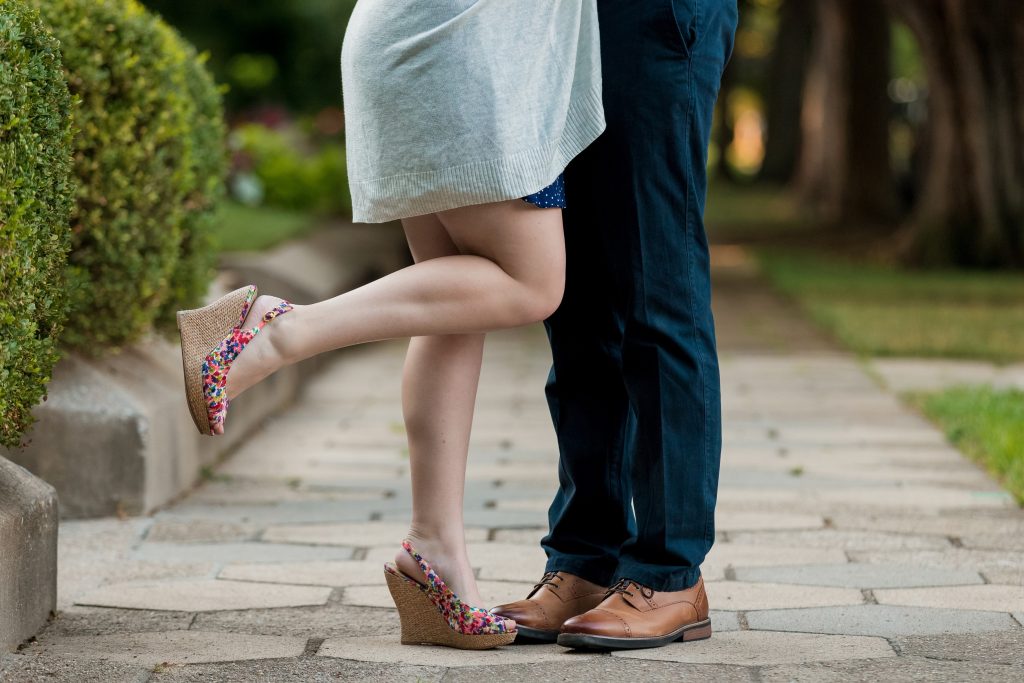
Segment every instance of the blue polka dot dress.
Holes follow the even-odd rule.
[[[566,208],[566,202],[564,174],[560,174],[552,184],[536,193],[523,197],[523,200],[532,204],[540,208]]]

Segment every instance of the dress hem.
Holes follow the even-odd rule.
[[[599,85],[584,96],[574,100],[567,113],[563,134],[556,142],[491,161],[477,162],[420,173],[412,173],[350,183],[354,223],[383,223],[405,218],[430,214],[466,206],[520,199],[547,187],[563,172],[570,161],[594,141],[605,129],[601,89]]]

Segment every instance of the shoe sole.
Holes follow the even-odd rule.
[[[251,296],[254,301],[258,293],[253,285],[240,288],[225,295],[216,301],[202,308],[177,312],[177,324],[180,334],[183,372],[188,406],[195,425],[201,434],[209,435],[213,433],[209,421],[203,385],[202,366],[207,356],[213,348],[227,337],[236,326],[241,324],[240,315],[246,300]]]
[[[557,639],[557,644],[567,648],[601,650],[636,649],[655,648],[660,647],[679,641],[694,641],[710,638],[712,631],[710,619],[686,625],[664,636],[645,638],[621,638],[583,634],[567,633],[561,633]]]
[[[459,633],[453,630],[434,604],[412,580],[400,577],[390,571],[384,570],[388,587],[399,614],[401,629],[401,643],[407,645],[425,644],[430,645],[438,645],[467,650],[484,650],[510,644],[516,639],[517,631],[505,633],[473,635]]]
[[[517,636],[515,642],[517,644],[548,644],[557,642],[559,631],[536,629],[517,624]]]

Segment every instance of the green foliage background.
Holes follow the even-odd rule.
[[[246,124],[232,132],[232,147],[244,156],[263,185],[266,205],[289,209],[338,214],[350,214],[351,210],[344,148],[339,143],[326,143],[311,149],[303,149],[302,140],[293,139],[296,131],[278,131],[256,124]]]
[[[69,242],[68,221],[74,189],[72,181],[72,100],[61,67],[58,42],[45,31],[36,14],[18,0],[0,0],[0,444],[15,447],[32,420],[30,410],[42,398],[58,355],[56,344],[66,312],[64,269]]]
[[[356,0],[150,0],[146,6],[162,15],[200,49],[210,52],[212,69],[219,81],[229,84],[228,105],[233,110],[260,104],[285,104],[295,112],[307,112],[340,104],[340,51],[345,30]]]

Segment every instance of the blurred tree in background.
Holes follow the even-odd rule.
[[[913,0],[889,0],[889,4],[917,38],[929,85],[928,125],[924,133],[927,163],[919,180],[919,197],[903,240],[911,255],[927,261],[962,260],[983,265],[1024,265],[1024,4],[1017,0],[945,0],[941,2],[921,2]]]
[[[210,64],[219,82],[229,85],[227,100],[229,110],[236,112],[261,105],[284,105],[295,113],[313,113],[325,107],[338,105],[340,101],[340,48],[347,23],[356,0],[150,0],[146,4],[174,25],[200,49],[211,53]]]
[[[882,0],[827,0],[814,4],[813,43],[803,91],[802,121],[803,137],[796,181],[801,198],[816,209],[822,220],[831,223],[862,221],[883,222],[892,216],[895,206],[895,195],[889,156],[889,131],[890,103],[887,95],[890,55],[889,21]]]
[[[723,84],[715,162],[719,182],[776,184],[786,186],[804,209],[822,226],[852,226],[885,238],[894,255],[909,263],[997,267],[1024,265],[1024,2],[1007,0],[740,0],[741,21],[735,54]]]
[[[814,24],[813,0],[790,0],[782,4],[778,12],[778,28],[768,68],[768,79],[765,85],[766,126],[770,132],[766,139],[763,163],[760,170],[760,179],[783,184],[793,178],[802,149],[802,140],[800,122],[803,87],[809,65]]]

